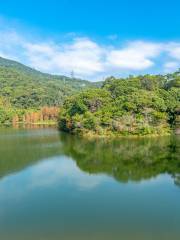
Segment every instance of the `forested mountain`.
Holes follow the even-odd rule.
[[[4,98],[9,101],[12,106],[18,108],[37,108],[43,106],[58,106],[62,105],[65,97],[73,94],[83,89],[93,87],[96,85],[88,81],[79,79],[73,79],[68,77],[48,74],[42,73],[36,70],[14,61],[6,59],[0,57],[0,96]]]
[[[103,82],[94,83],[84,80],[42,73],[17,62],[0,58],[0,124],[10,124],[14,122],[36,122],[47,121],[57,119],[58,111],[61,106],[60,117],[60,128],[68,132],[95,135],[128,135],[165,134],[169,133],[172,127],[180,123],[179,115],[180,111],[180,71],[174,73],[165,75],[154,75],[132,76],[125,78],[119,78],[109,77]]]

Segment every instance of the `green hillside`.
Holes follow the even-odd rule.
[[[82,135],[94,136],[110,136],[143,135],[162,135],[169,134],[174,127],[179,131],[178,119],[180,111],[180,76],[179,72],[174,72],[176,73],[165,75],[147,75],[135,77],[131,76],[125,79],[119,79],[111,77],[106,80],[101,88],[87,90],[70,97],[65,101],[61,112],[59,125],[61,130]]]
[[[73,79],[68,77],[46,74],[36,70],[14,61],[6,59],[0,57],[0,96],[3,97],[9,101],[13,107],[20,108],[35,108],[47,105],[48,106],[58,106],[63,104],[65,97],[73,94],[83,89],[94,87],[97,84],[90,83],[89,81],[78,79]]]

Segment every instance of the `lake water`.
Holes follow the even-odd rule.
[[[123,139],[114,141],[102,140],[90,141],[60,133],[55,129],[1,129],[0,134],[0,239],[5,240],[119,240],[180,240],[180,138],[176,136],[147,139]]]

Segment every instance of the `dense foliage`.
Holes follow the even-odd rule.
[[[90,89],[68,98],[64,103],[59,122],[60,129],[66,131],[73,133],[79,133],[85,135],[109,135],[139,135],[156,134],[160,135],[169,133],[176,121],[180,102],[180,78],[179,71],[175,73],[164,76],[160,75],[148,75],[135,77],[131,76],[126,79],[117,79],[113,77],[108,78],[100,89]]]
[[[77,92],[85,88],[94,86],[94,84],[84,80],[68,78],[69,77],[45,74],[25,66],[21,64],[14,61],[8,60],[0,57],[0,96],[5,97],[10,102],[13,107],[20,108],[37,108],[41,106],[57,106],[62,105],[65,97]]]
[[[94,87],[96,85],[84,80],[68,78],[69,77],[45,74],[23,65],[17,62],[11,60],[5,59],[0,57],[0,124],[11,124],[14,122],[40,122],[49,120],[54,120],[55,116],[57,112],[56,107],[61,106],[65,98],[66,97],[75,93],[79,92],[81,89]],[[47,116],[46,113],[44,116],[44,109],[48,109],[48,111],[51,111],[51,115]]]
[[[4,98],[0,97],[0,124],[10,124],[12,122],[13,118],[13,117],[16,113],[15,108],[14,110],[11,106]]]
[[[34,124],[34,123],[38,124],[42,123],[51,124],[56,124],[57,122],[59,112],[59,108],[57,107],[49,107],[45,106],[38,109],[30,108],[26,109],[20,108],[11,107],[13,106],[7,101],[7,99],[0,97],[0,125],[9,125],[18,126],[19,123]]]

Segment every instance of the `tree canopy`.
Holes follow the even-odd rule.
[[[2,58],[0,58],[0,96],[7,98],[10,103],[15,107],[20,108],[36,108],[42,106],[59,106],[63,104],[64,98],[78,92],[83,89],[88,87],[93,87],[96,85],[84,80],[74,78],[74,79],[67,77],[63,76],[59,76],[42,73],[33,69],[16,62]]]
[[[135,77],[131,76],[124,79],[118,79],[113,77],[107,78],[100,89],[90,89],[77,94],[68,98],[64,103],[60,118],[59,124],[61,129],[67,132],[94,135],[127,135],[168,134],[175,123],[175,121],[180,102],[180,96],[179,81],[180,77],[178,73],[175,73],[167,76],[159,75],[147,75]]]

